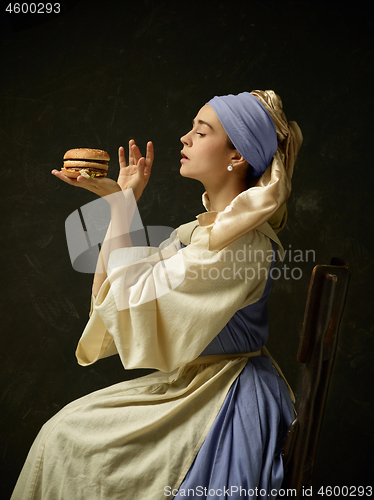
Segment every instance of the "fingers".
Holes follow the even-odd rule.
[[[126,161],[124,148],[121,146],[120,145],[118,152],[119,162],[120,168],[126,167]]]
[[[62,173],[62,172],[55,169],[54,169],[50,172],[57,177],[68,184],[76,186],[77,184],[76,179],[73,179],[69,178]]]
[[[140,151],[139,147],[136,145],[135,140],[131,139],[129,142],[129,161],[128,166],[132,167],[130,171],[135,172],[135,166],[137,169],[139,165],[139,161],[143,158]],[[154,158],[154,148],[153,144],[150,140],[147,144],[145,162],[146,171],[150,171]],[[119,159],[121,168],[126,166],[124,151],[123,147],[119,147]]]
[[[98,189],[97,180],[95,179],[88,179],[82,176],[81,175],[76,178],[70,178],[66,176],[60,171],[59,171],[55,169],[50,172],[56,177],[68,184],[77,187],[81,187],[89,190],[94,192]]]
[[[153,144],[150,140],[147,144],[146,151],[146,155],[145,159],[147,167],[152,165],[154,157],[154,148]],[[143,158],[140,151],[138,147],[135,143],[135,141],[133,141],[132,150],[132,152],[134,156],[134,164],[137,165],[140,159]]]
[[[150,140],[147,144],[146,158],[147,162],[151,164],[152,165],[154,158],[154,147],[152,142]]]
[[[68,178],[58,170],[54,169],[51,173],[62,180],[68,184],[88,190],[102,197],[115,193],[122,190],[119,184],[113,180],[107,177],[101,178],[86,178],[81,175],[74,179]]]
[[[137,165],[137,164],[142,157],[141,153],[138,147],[135,143],[135,141],[133,141],[133,143],[131,147],[131,151],[133,156],[133,165]]]
[[[129,142],[129,167],[131,164],[131,166],[135,165],[134,153],[133,152],[132,147],[135,143],[135,142],[132,138]]]
[[[148,180],[150,176],[152,164],[148,156],[148,158],[141,157],[138,162],[137,165],[137,170],[138,178],[148,182]]]
[[[151,170],[154,158],[154,148],[153,144],[150,140],[147,144],[147,148],[145,164],[144,176],[148,179],[151,173]]]

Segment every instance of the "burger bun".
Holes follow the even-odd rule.
[[[85,177],[104,177],[107,175],[108,165],[110,158],[108,153],[102,150],[87,148],[75,148],[77,149],[72,149],[66,152],[63,158],[63,167],[61,171],[66,177],[73,178],[77,178],[85,172],[86,173]]]

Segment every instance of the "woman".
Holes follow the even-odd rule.
[[[267,302],[271,286],[271,269],[281,246],[272,226],[278,230],[285,224],[285,202],[289,194],[293,166],[302,141],[301,133],[296,123],[286,121],[280,98],[272,91],[254,91],[233,96],[215,97],[198,112],[190,132],[182,137],[181,175],[199,180],[205,187],[203,202],[207,210],[194,221],[179,227],[159,248],[131,248],[130,224],[139,199],[149,179],[153,160],[153,144],[148,142],[146,158],[142,157],[134,141],[129,144],[129,163],[126,167],[123,147],[119,149],[120,173],[117,183],[110,179],[68,179],[55,169],[51,172],[63,181],[92,191],[107,199],[111,208],[111,221],[101,252],[93,285],[90,318],[77,348],[79,364],[88,365],[103,357],[118,353],[125,368],[156,368],[154,373],[95,392],[69,404],[43,426],[30,452],[11,499],[113,499],[210,498],[275,497],[283,476],[281,452],[287,429],[293,417],[292,402],[286,383],[278,373],[264,347],[268,333]]]

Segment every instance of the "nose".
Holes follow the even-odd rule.
[[[180,138],[180,140],[184,145],[188,145],[190,141],[189,133],[186,134]]]

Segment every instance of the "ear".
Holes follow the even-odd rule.
[[[238,169],[237,170],[242,167],[242,168],[246,168],[248,167],[248,163],[243,157],[237,150],[234,150],[231,158],[231,162],[234,168]]]

